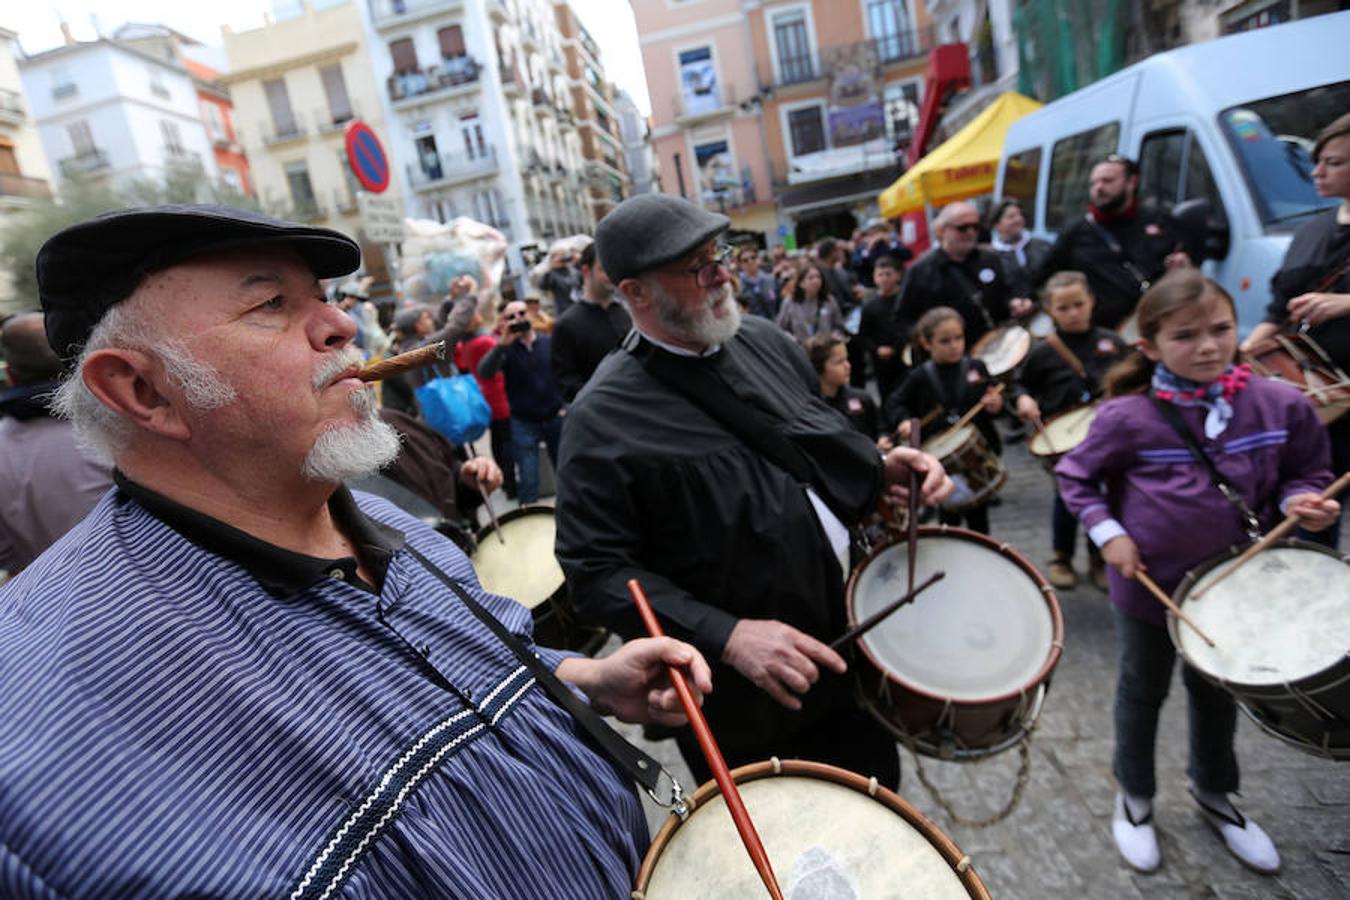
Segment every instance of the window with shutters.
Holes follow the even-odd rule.
[[[811,80],[816,77],[812,54],[811,37],[807,22],[805,7],[776,13],[772,17],[773,29],[780,83],[789,84]]]
[[[389,47],[395,74],[404,74],[418,71],[416,51],[411,37],[390,42]]]
[[[262,82],[272,120],[274,135],[279,138],[297,135],[299,130],[284,79],[274,79]]]
[[[825,150],[826,145],[822,111],[822,106],[816,105],[794,110],[788,113],[789,130],[793,156],[800,156]]]
[[[444,59],[455,59],[466,55],[466,51],[463,34],[463,29],[459,24],[439,29],[437,33],[441,54]]]
[[[319,69],[327,101],[331,122],[336,125],[348,121],[354,117],[342,70],[339,63]]]
[[[68,124],[67,129],[74,155],[80,157],[90,156],[96,152],[91,130],[87,121],[79,120]]]
[[[298,161],[285,164],[284,169],[293,206],[297,215],[304,217],[312,216],[318,212],[318,206],[306,162]]]

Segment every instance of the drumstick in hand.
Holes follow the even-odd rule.
[[[668,676],[677,693],[704,756],[707,761],[744,845],[771,897],[783,900],[783,896],[771,867],[769,859],[718,746],[681,671],[673,666],[667,666]],[[638,580],[629,579],[627,586],[651,637],[662,637],[664,633]]]
[[[1191,596],[1197,598],[1231,575],[1255,556],[1292,531],[1298,525],[1298,517],[1290,514],[1257,542],[1249,546],[1244,552],[1209,583],[1192,592]],[[1332,499],[1350,486],[1350,472],[1346,472],[1318,496],[1320,500]]]
[[[969,410],[948,430],[955,431],[969,424],[973,419],[983,408],[983,399]],[[1005,386],[1001,383],[992,387],[985,395],[986,398],[991,394],[998,395],[1002,393]]]
[[[945,577],[945,571],[938,571],[931,576],[916,589],[911,587],[905,595],[890,603],[847,631],[829,645],[832,650],[839,651],[863,635],[906,604],[913,601],[917,595]]]
[[[1189,627],[1211,647],[1216,647],[1215,642],[1189,618],[1171,598],[1142,570],[1137,570],[1135,576],[1163,605]]]
[[[917,550],[917,535],[920,479],[918,471],[911,469],[909,483],[907,534],[908,593],[911,597],[914,593],[915,574]],[[916,449],[921,446],[921,420],[911,418],[910,447]]]

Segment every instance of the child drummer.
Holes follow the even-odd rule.
[[[992,418],[1004,408],[1000,394],[991,390],[991,380],[984,363],[965,354],[964,319],[952,307],[940,306],[927,311],[919,320],[915,328],[916,339],[930,359],[913,369],[902,383],[885,400],[883,412],[902,443],[909,440],[912,418],[920,418],[924,437],[934,437],[950,428],[970,410],[981,407],[971,422],[979,431],[991,451],[1001,456],[1001,442]],[[943,507],[939,511],[940,522],[949,525],[961,525],[963,519],[968,528],[984,534],[989,534],[987,502],[956,511]],[[961,494],[969,488],[959,472],[950,472],[958,487],[952,499],[959,503]]]
[[[1036,345],[1015,374],[1008,393],[1017,416],[1039,429],[1047,419],[1070,408],[1098,400],[1105,372],[1125,357],[1128,347],[1116,332],[1091,325],[1094,300],[1085,275],[1076,271],[1061,271],[1047,280],[1042,302],[1055,324],[1055,332]],[[1078,530],[1076,518],[1070,513],[1056,489],[1052,512],[1052,533],[1054,557],[1048,565],[1048,579],[1055,588],[1073,588],[1078,580],[1072,564]],[[1098,590],[1107,590],[1107,579],[1099,550],[1088,540],[1089,577]]]

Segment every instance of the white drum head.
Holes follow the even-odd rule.
[[[1044,430],[1033,435],[1028,444],[1028,449],[1034,456],[1053,456],[1063,454],[1074,448],[1086,438],[1097,410],[1094,404],[1067,411],[1044,423]]]
[[[940,460],[944,459],[962,448],[972,437],[976,430],[974,425],[966,425],[959,428],[951,429],[922,443],[922,450]]]
[[[957,874],[923,834],[882,803],[844,785],[817,778],[784,775],[763,778],[739,785],[741,795],[764,846],[780,886],[787,897],[920,897],[938,900],[969,900],[970,895]],[[720,794],[697,808],[673,833],[661,853],[644,892],[647,900],[722,900],[739,900],[767,895]]]
[[[1199,598],[1182,598],[1182,610],[1216,642],[1212,649],[1183,622],[1175,629],[1182,651],[1194,666],[1213,677],[1241,684],[1271,686],[1297,681],[1333,666],[1350,652],[1350,568],[1334,555],[1285,545],[1266,549]],[[1191,591],[1205,587],[1232,563],[1226,562],[1209,570]]]
[[[996,377],[1013,369],[1028,354],[1031,343],[1031,336],[1027,329],[1017,325],[1007,325],[993,332],[984,345],[975,351],[975,355],[984,362],[991,376]]]
[[[501,532],[506,544],[500,541],[495,533],[488,531],[478,542],[472,561],[484,590],[515,600],[530,610],[539,606],[563,585],[565,579],[554,553],[556,530],[552,509],[542,509],[501,521]]]
[[[979,543],[953,535],[923,535],[918,540],[915,584],[919,584],[939,570],[946,576],[863,636],[860,642],[878,666],[907,685],[934,696],[965,702],[988,700],[1006,695],[1033,684],[1053,652],[1054,622],[1050,607],[1035,580],[1011,558]],[[885,548],[865,565],[854,583],[851,611],[856,621],[862,621],[903,594],[908,586],[906,545],[898,543]]]

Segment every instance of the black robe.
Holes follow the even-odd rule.
[[[1280,268],[1271,279],[1272,300],[1267,309],[1266,321],[1281,325],[1288,319],[1287,302],[1311,290],[1350,259],[1350,225],[1336,224],[1337,207],[1333,207],[1320,214],[1300,227],[1293,238]],[[1310,329],[1309,334],[1340,367],[1350,370],[1350,315],[1328,320]],[[1350,293],[1350,271],[1342,273],[1326,290],[1332,293]]]
[[[556,550],[574,603],[582,615],[630,638],[645,634],[625,584],[631,578],[639,579],[668,634],[696,645],[712,665],[715,689],[703,708],[728,760],[738,759],[741,751],[808,728],[813,720],[851,701],[850,679],[824,673],[799,712],[788,711],[720,659],[729,634],[740,618],[777,619],[827,642],[846,630],[843,575],[804,487],[649,372],[631,352],[608,355],[577,398],[565,419],[558,474]],[[746,316],[737,335],[715,356],[685,362],[707,367],[733,391],[783,424],[783,432],[811,460],[815,491],[846,525],[855,523],[876,504],[883,485],[882,459],[870,439],[857,431],[817,395],[817,378],[802,350],[770,321]]]

